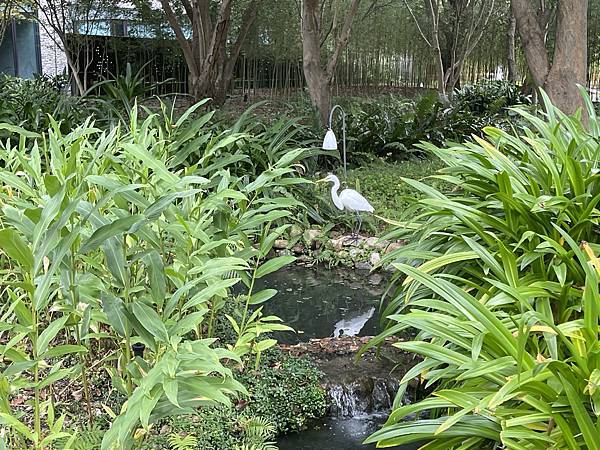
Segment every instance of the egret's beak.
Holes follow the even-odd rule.
[[[327,182],[327,178],[323,178],[323,179],[318,180],[314,183],[322,183]]]

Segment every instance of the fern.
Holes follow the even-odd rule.
[[[275,442],[265,442],[261,444],[243,444],[234,446],[233,450],[278,450],[278,448],[275,444]]]
[[[275,436],[277,430],[275,424],[269,420],[263,417],[254,417],[243,420],[241,423],[245,438],[245,443],[235,450],[276,450],[277,448],[273,442],[266,442],[271,438]]]
[[[198,443],[197,438],[193,434],[189,434],[182,436],[176,433],[171,433],[168,438],[169,444],[172,450],[196,450]]]
[[[100,448],[102,439],[105,432],[98,425],[94,424],[90,429],[78,431],[69,438],[64,438],[56,440],[54,447],[58,449],[73,450],[96,450]]]

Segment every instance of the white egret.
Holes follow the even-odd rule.
[[[329,175],[323,179],[317,181],[320,182],[329,182],[333,183],[331,190],[331,195],[333,203],[338,209],[343,210],[345,209],[356,213],[358,220],[358,226],[357,235],[360,231],[362,221],[360,215],[361,211],[372,213],[375,211],[373,207],[366,198],[356,191],[352,189],[343,189],[338,196],[338,191],[340,184],[338,177],[332,174],[327,174]]]

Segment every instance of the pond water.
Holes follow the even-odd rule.
[[[385,281],[378,275],[359,274],[353,270],[314,268],[293,266],[274,273],[257,281],[258,289],[273,288],[279,291],[276,297],[264,306],[265,314],[278,316],[288,325],[294,328],[298,333],[279,333],[277,337],[281,343],[295,343],[307,341],[312,338],[337,337],[344,335],[368,336],[377,334],[379,303],[385,287]]]
[[[387,416],[375,415],[352,418],[325,418],[320,420],[307,430],[287,435],[279,439],[277,443],[280,450],[370,450],[376,448],[375,444],[369,445],[362,445],[363,440],[379,428],[380,424],[384,422]],[[421,444],[412,444],[403,446],[389,447],[398,450],[417,450]]]
[[[277,333],[279,342],[293,344],[315,338],[349,336],[372,336],[378,333],[378,312],[380,300],[387,284],[381,275],[371,275],[347,269],[328,269],[317,267],[290,266],[257,281],[257,289],[273,288],[278,290],[278,295],[264,306],[264,314],[277,316],[297,331],[293,333]],[[340,379],[338,384],[327,383],[328,398],[333,405],[329,411],[330,416],[318,419],[304,431],[280,437],[276,443],[281,450],[349,450],[376,449],[375,445],[362,445],[363,441],[380,427],[387,417],[391,400],[387,403],[387,407],[370,412],[360,407],[370,403],[368,398],[360,398],[361,382],[378,375],[360,372],[358,380]],[[404,450],[416,450],[419,444],[393,448]],[[341,391],[345,395],[335,395]],[[398,388],[394,385],[393,392]]]

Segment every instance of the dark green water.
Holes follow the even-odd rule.
[[[267,303],[264,308],[265,314],[278,316],[287,324],[295,329],[298,333],[279,333],[277,337],[281,343],[297,343],[311,338],[336,337],[343,335],[353,335],[364,336],[377,334],[378,314],[379,303],[385,284],[379,275],[374,276],[362,275],[353,270],[314,268],[293,266],[274,273],[258,281],[258,288],[273,288],[279,291],[275,298]]]
[[[379,416],[368,416],[353,418],[324,418],[307,430],[282,437],[277,444],[280,450],[367,450],[376,449],[375,445],[362,445],[363,440],[379,428],[379,425],[387,418]],[[405,446],[391,447],[397,450],[415,450],[419,448],[419,444],[414,444]]]
[[[312,338],[335,337],[342,335],[354,335],[365,336],[378,334],[378,307],[387,282],[379,275],[373,276],[358,273],[354,270],[314,268],[292,266],[259,280],[258,289],[273,288],[279,291],[278,295],[264,306],[265,314],[278,316],[287,324],[293,327],[298,333],[278,333],[277,337],[280,342],[295,343],[308,340]],[[366,450],[375,449],[375,445],[362,445],[363,440],[377,430],[387,417],[387,413],[380,414],[361,414],[356,417],[327,417],[317,420],[305,431],[284,436],[278,439],[277,445],[282,450]],[[403,450],[416,450],[420,445],[394,447]]]

